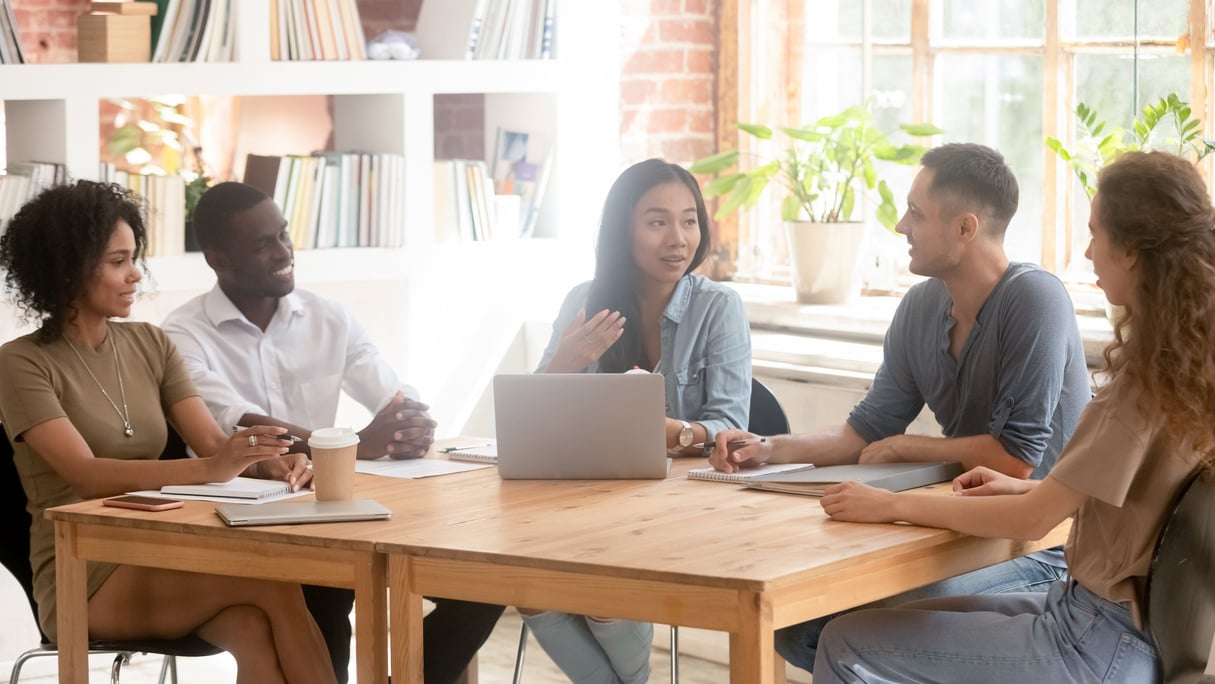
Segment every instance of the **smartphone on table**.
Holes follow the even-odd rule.
[[[135,495],[123,495],[103,499],[102,504],[108,506],[150,511],[162,511],[181,507],[185,504],[182,500],[158,497]]]

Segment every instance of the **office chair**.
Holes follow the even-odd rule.
[[[1184,487],[1160,533],[1144,591],[1143,613],[1146,627],[1156,645],[1160,674],[1165,684],[1215,684],[1215,659],[1211,656],[1215,647],[1215,586],[1210,579],[1215,576],[1215,475],[1199,473]]]
[[[19,581],[25,593],[36,622],[38,613],[33,593],[33,578],[29,558],[29,533],[31,518],[26,509],[27,499],[18,477],[13,459],[13,447],[4,429],[0,425],[0,562]],[[164,656],[159,679],[160,684],[164,684],[167,676],[173,684],[177,684],[176,656],[196,657],[214,655],[222,651],[192,634],[181,639],[157,640],[92,641],[89,645],[89,654],[115,655],[109,678],[112,684],[118,684],[121,668],[128,663],[133,653],[159,654]],[[21,671],[28,660],[41,657],[55,657],[59,654],[55,645],[49,641],[39,625],[40,645],[24,652],[14,661],[9,680],[9,684],[18,684]]]
[[[748,431],[761,436],[769,436],[789,433],[790,428],[786,413],[776,397],[769,388],[753,376],[751,386]],[[522,671],[529,632],[525,622],[521,627],[512,684],[522,684]],[[678,626],[672,624],[670,631],[671,684],[678,684]]]

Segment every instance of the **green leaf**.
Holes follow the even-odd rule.
[[[866,158],[862,160],[862,177],[867,188],[873,189],[877,181],[877,173],[871,158]]]
[[[738,123],[737,125],[739,129],[752,135],[757,138],[766,140],[772,138],[773,134],[772,129],[766,126],[755,124]]]
[[[845,191],[841,206],[838,220],[843,221],[851,220],[850,219],[855,202],[855,194],[852,187],[848,187]]]
[[[1064,162],[1069,162],[1073,159],[1071,153],[1066,150],[1058,139],[1048,136],[1045,140],[1046,146],[1057,154]]]
[[[719,219],[743,206],[744,202],[751,191],[754,180],[749,176],[744,176],[735,186],[731,193],[715,214],[715,218]]]
[[[846,112],[841,114],[826,116],[820,119],[815,123],[814,128],[820,128],[836,129],[845,125],[849,119]]]
[[[800,219],[801,204],[795,195],[788,195],[782,203],[782,220],[787,222],[796,221]]]
[[[804,128],[781,128],[782,132],[790,138],[807,142],[820,142],[827,138],[827,134]]]
[[[895,228],[898,221],[898,213],[893,203],[883,201],[878,207],[876,211],[876,217],[881,224],[889,231],[897,236],[898,234]]]
[[[717,197],[731,192],[740,179],[746,177],[746,174],[740,173],[734,173],[716,178],[706,184],[702,192],[705,197]]]
[[[689,173],[705,175],[713,175],[736,165],[740,154],[738,150],[733,150],[713,155],[694,162],[688,169]]]
[[[910,135],[917,137],[927,137],[944,134],[944,131],[938,127],[930,123],[922,123],[918,124],[901,124],[900,129]]]

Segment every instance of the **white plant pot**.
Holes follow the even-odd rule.
[[[800,221],[785,223],[794,287],[799,302],[809,304],[837,304],[846,302],[859,295],[861,282],[860,256],[865,230],[864,224],[859,222],[829,223]]]

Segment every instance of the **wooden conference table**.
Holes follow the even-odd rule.
[[[903,525],[862,525],[828,521],[815,498],[748,491],[731,484],[686,480],[681,475],[704,459],[679,459],[664,481],[501,481],[493,468],[414,481],[358,475],[355,497],[375,499],[394,510],[391,521],[232,529],[219,522],[208,503],[188,501],[184,509],[155,513],[113,509],[91,501],[50,510],[56,529],[59,610],[68,620],[60,623],[60,682],[86,682],[84,560],[104,560],[170,568],[351,587],[356,591],[356,655],[360,682],[386,682],[387,622],[391,618],[391,667],[395,684],[422,682],[422,596],[436,596],[729,631],[731,682],[770,682],[783,680],[773,646],[774,629],[865,603],[1063,542],[1066,524],[1038,543],[975,538],[953,532]]]

